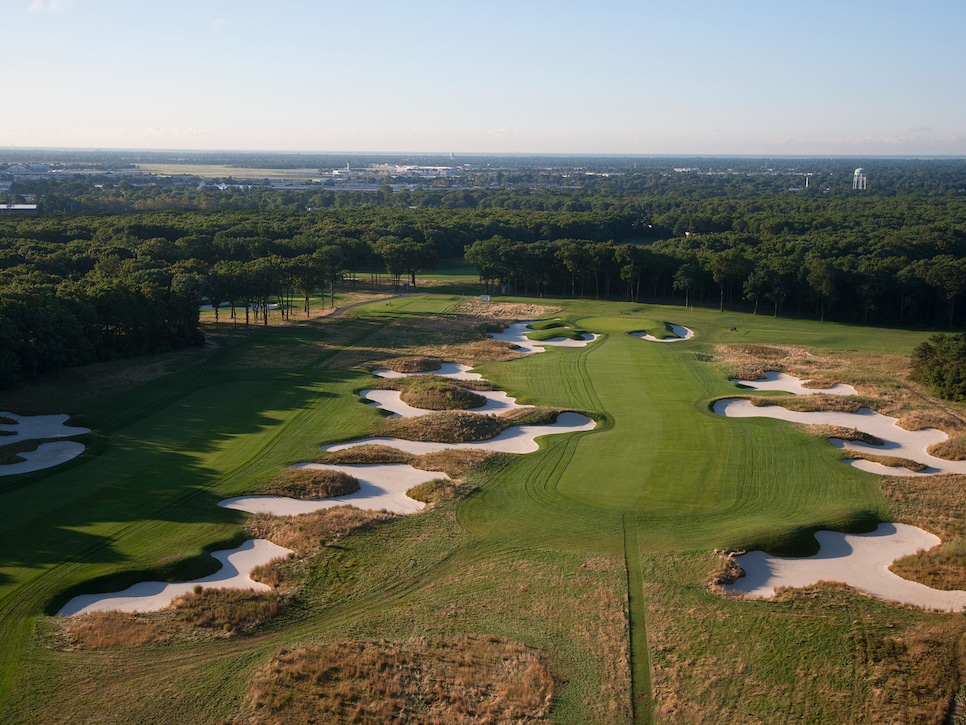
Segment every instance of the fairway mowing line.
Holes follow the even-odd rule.
[[[645,627],[645,613],[646,609],[643,598],[643,581],[636,525],[633,521],[629,525],[626,513],[622,518],[623,528],[623,542],[628,602],[628,620],[631,680],[631,701],[634,725],[649,725],[653,720],[651,682],[647,637]]]

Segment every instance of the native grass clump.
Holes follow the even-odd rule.
[[[517,409],[500,416],[484,415],[454,411],[438,412],[413,418],[397,418],[384,420],[378,434],[416,441],[428,441],[446,443],[462,443],[492,439],[508,428],[521,425],[543,425],[553,423],[561,411],[554,408],[539,407],[530,409]]]
[[[427,356],[410,356],[406,357],[391,358],[382,362],[382,367],[395,372],[407,374],[432,372],[440,369],[442,362],[439,358]]]
[[[470,410],[481,407],[487,403],[487,399],[464,386],[455,384],[448,380],[436,378],[415,378],[402,385],[400,398],[406,404],[416,408],[438,411],[457,410]]]
[[[358,479],[344,472],[326,469],[317,469],[298,467],[282,469],[271,481],[251,492],[256,495],[275,495],[301,499],[319,499],[345,496],[356,492],[361,488]]]
[[[936,534],[943,541],[938,547],[896,560],[889,568],[901,577],[920,582],[935,589],[950,590],[966,590],[966,475],[945,474],[928,477],[888,477],[883,480],[882,491],[890,502],[892,512],[896,520],[914,525]]]
[[[542,723],[553,696],[553,677],[536,652],[520,644],[489,636],[464,635],[445,639],[418,639],[400,642],[384,641],[358,641],[317,644],[278,650],[271,659],[249,682],[243,710],[233,722],[239,725],[287,722],[340,723],[383,723],[394,722],[446,724],[451,723]]]
[[[421,455],[410,454],[392,447],[372,444],[366,444],[328,453],[319,461],[326,464],[341,465],[402,463],[422,470],[437,471],[447,474],[451,479],[458,479],[495,454],[490,451],[474,449],[454,449],[438,451]]]
[[[230,634],[238,632],[250,632],[260,625],[280,615],[286,608],[287,598],[277,592],[259,592],[248,590],[224,589],[204,589],[199,585],[194,592],[184,595],[173,603],[176,615],[181,620],[193,626],[221,631]]]

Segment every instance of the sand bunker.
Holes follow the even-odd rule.
[[[530,353],[544,352],[547,346],[562,347],[583,347],[597,339],[598,335],[592,334],[583,334],[581,341],[563,337],[555,337],[547,340],[537,341],[527,338],[525,334],[536,332],[527,326],[535,321],[514,322],[501,333],[490,333],[490,338],[498,341],[509,342],[517,347],[519,352]]]
[[[3,435],[0,439],[0,444],[6,445],[26,440],[49,438],[71,437],[92,432],[88,428],[69,426],[65,425],[70,416],[64,414],[25,416],[21,416],[8,412],[0,412],[0,417],[15,420],[16,424],[0,423],[0,430],[12,433],[14,435]]]
[[[410,406],[401,400],[401,391],[392,390],[368,389],[360,392],[360,396],[374,404],[374,407],[378,407],[388,411],[394,416],[401,417],[415,417],[434,413],[439,411],[417,408]],[[486,405],[475,408],[467,409],[463,412],[486,414],[497,414],[520,408],[530,408],[534,406],[518,404],[516,400],[503,391],[472,391],[476,394],[487,399]]]
[[[941,539],[928,532],[908,524],[879,524],[875,532],[868,534],[846,534],[829,531],[819,531],[815,535],[820,545],[820,552],[811,558],[774,557],[757,550],[735,558],[747,575],[723,589],[752,598],[771,598],[778,587],[806,587],[821,581],[841,582],[877,598],[904,603],[923,608],[959,612],[966,604],[966,591],[941,591],[901,578],[887,569],[892,562],[902,557],[938,545]]]
[[[654,342],[665,343],[679,342],[689,340],[694,337],[694,333],[691,329],[681,326],[673,324],[669,324],[672,332],[678,337],[658,338],[644,332],[636,332],[628,333],[632,336],[642,339]]]
[[[292,467],[339,471],[355,477],[360,483],[360,490],[350,495],[323,499],[304,500],[278,496],[245,496],[223,500],[217,504],[225,508],[256,514],[260,513],[278,516],[294,516],[337,506],[351,505],[361,509],[404,514],[414,513],[424,508],[425,504],[410,498],[405,494],[408,490],[422,483],[448,477],[445,473],[421,470],[405,464],[380,464],[334,465],[307,463]]]
[[[378,437],[362,439],[342,444],[323,446],[324,451],[339,451],[358,446],[370,444],[389,446],[411,454],[419,455],[448,449],[478,449],[496,452],[513,453],[530,453],[539,449],[535,439],[541,436],[591,430],[597,425],[591,418],[578,413],[566,412],[560,414],[554,424],[544,425],[526,425],[509,428],[492,439],[459,443],[443,443],[427,441],[413,441],[388,437]]]
[[[481,374],[468,372],[472,368],[466,365],[453,363],[442,363],[440,368],[434,371],[405,373],[386,369],[379,369],[372,371],[375,375],[385,378],[398,378],[412,376],[417,376],[432,375],[461,380],[469,380],[478,381],[483,379]]]
[[[713,409],[715,413],[728,417],[765,417],[813,425],[829,425],[853,428],[884,440],[884,445],[872,445],[857,441],[833,439],[833,443],[838,447],[859,452],[910,459],[928,466],[924,474],[955,473],[966,474],[966,461],[949,461],[932,456],[926,451],[929,446],[945,440],[948,436],[941,430],[929,428],[916,431],[909,431],[899,426],[896,418],[883,415],[864,407],[854,413],[831,411],[802,412],[789,410],[780,406],[757,407],[746,399],[724,399],[714,403]],[[906,469],[881,466],[870,466],[865,462],[855,467],[875,473],[903,474]]]
[[[69,437],[89,433],[91,429],[65,425],[70,416],[64,414],[21,416],[8,412],[0,412],[0,418],[15,420],[16,424],[0,423],[0,430],[13,434],[0,436],[0,445],[7,445],[28,440]],[[17,453],[25,462],[4,465],[0,465],[0,476],[13,475],[41,470],[58,465],[79,456],[85,449],[84,445],[76,442],[54,442],[41,444],[33,451]]]
[[[81,595],[73,598],[58,612],[57,616],[69,616],[97,611],[143,612],[161,609],[169,605],[177,598],[193,591],[198,584],[206,588],[270,591],[272,587],[250,579],[250,573],[254,568],[288,556],[291,551],[263,539],[251,539],[235,549],[212,552],[212,556],[223,565],[219,571],[207,577],[184,583],[142,582],[116,593]]]
[[[71,441],[53,442],[40,444],[34,451],[23,452],[17,453],[25,461],[18,463],[0,465],[0,476],[12,475],[37,471],[52,467],[71,460],[85,451],[85,445]]]
[[[746,380],[732,377],[731,381],[742,387],[763,391],[779,391],[792,393],[798,395],[822,394],[845,395],[858,395],[857,390],[853,386],[842,383],[837,383],[827,388],[815,388],[805,387],[805,381],[788,374],[772,371],[766,371],[764,380]]]

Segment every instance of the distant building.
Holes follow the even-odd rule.
[[[866,190],[867,186],[867,178],[865,168],[858,168],[854,170],[853,183],[853,190]]]
[[[23,215],[36,214],[38,210],[37,204],[0,204],[0,215],[9,214],[19,214]]]

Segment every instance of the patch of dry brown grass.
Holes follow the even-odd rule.
[[[855,428],[823,424],[819,425],[813,425],[797,423],[793,423],[793,426],[816,436],[827,439],[834,438],[845,440],[851,440],[860,441],[872,445],[884,445],[884,441],[880,438]]]
[[[277,517],[264,514],[256,515],[249,519],[246,525],[247,532],[254,538],[262,538],[267,539],[280,546],[293,550],[300,556],[308,556],[320,550],[323,546],[336,542],[353,532],[393,518],[392,514],[357,509],[350,506],[340,506],[292,517]],[[283,560],[278,563],[283,566],[287,563]]]
[[[444,472],[452,479],[461,478],[470,470],[492,456],[493,452],[482,450],[446,450],[420,455],[410,454],[400,450],[386,446],[368,444],[334,452],[327,453],[320,462],[331,464],[373,464],[396,463],[407,464],[422,470]]]
[[[955,461],[966,460],[966,434],[959,434],[950,437],[945,441],[930,446],[928,450],[931,455],[948,460]]]
[[[746,574],[735,558],[745,552],[717,549],[713,552],[717,562],[708,579],[708,588],[719,594],[725,593],[722,587],[733,583]]]
[[[561,411],[557,409],[539,408],[517,409],[500,416],[475,414],[456,411],[439,412],[412,418],[399,418],[387,419],[382,423],[379,435],[396,437],[408,440],[458,443],[492,439],[509,427],[521,425],[536,425],[553,423]]]
[[[300,499],[321,499],[348,495],[359,490],[360,486],[358,479],[344,472],[324,469],[298,468],[286,468],[281,471],[268,483],[251,492],[256,495],[272,495],[285,496]]]
[[[966,589],[966,476],[949,474],[926,477],[890,477],[883,479],[882,491],[890,502],[895,519],[930,531],[940,537],[943,543],[936,548],[899,559],[890,567],[893,572],[905,578],[923,583],[933,588],[947,590]]]
[[[493,302],[482,302],[477,297],[464,299],[453,311],[459,314],[474,316],[480,318],[491,318],[501,320],[526,320],[547,317],[561,311],[561,307],[523,303]]]
[[[777,405],[798,412],[822,412],[829,411],[854,413],[863,407],[869,407],[866,401],[860,400],[850,396],[818,395],[758,396],[752,396],[748,398],[755,407],[762,407]]]
[[[172,605],[178,619],[192,626],[221,631],[227,634],[233,634],[239,632],[249,632],[282,613],[286,606],[286,599],[277,592],[258,592],[249,590],[205,589],[197,587],[195,591],[177,599]]]
[[[170,609],[159,612],[145,613],[100,612],[56,619],[57,630],[53,636],[53,647],[70,651],[126,648],[184,640],[210,638],[211,633],[204,634],[193,630],[187,623],[177,620]]]
[[[445,380],[433,379],[414,379],[411,384],[404,386],[400,396],[403,402],[415,408],[440,411],[449,410],[468,410],[481,407],[487,403],[487,399],[471,391],[464,387]]]
[[[413,499],[424,503],[428,505],[432,505],[452,499],[455,495],[458,485],[456,482],[448,479],[434,479],[434,480],[422,483],[412,488],[407,491],[407,496]]]
[[[400,373],[412,373],[429,372],[437,370],[441,367],[442,362],[439,358],[426,356],[409,356],[405,357],[392,358],[383,362],[381,367]]]
[[[904,468],[910,471],[919,472],[926,470],[928,466],[920,462],[907,458],[875,454],[863,451],[843,450],[842,454],[844,458],[852,460],[865,460],[877,463],[887,467],[898,468]]]
[[[543,722],[553,695],[553,679],[536,652],[520,644],[493,637],[465,635],[448,639],[418,639],[405,642],[365,641],[318,644],[278,650],[267,665],[254,676],[248,686],[243,711],[233,722],[239,725],[290,722],[337,723],[388,723],[393,722],[446,724]]]

